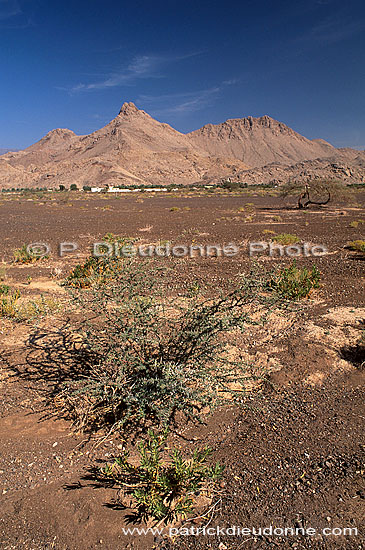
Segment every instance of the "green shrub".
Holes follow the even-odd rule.
[[[36,299],[19,301],[21,294],[19,290],[12,290],[6,285],[0,285],[0,317],[12,318],[17,321],[23,321],[35,319],[48,314],[53,313],[59,309],[59,303],[52,298],[46,298],[42,296]]]
[[[29,250],[28,249],[27,245],[24,244],[21,248],[14,250],[13,253],[14,263],[20,263],[24,264],[35,263],[43,259],[48,258],[48,256],[40,256],[36,254],[35,254]]]
[[[365,241],[363,240],[356,240],[351,242],[345,247],[353,251],[355,251],[365,253]]]
[[[117,244],[121,247],[131,245],[138,240],[135,238],[126,236],[122,236],[114,234],[114,233],[109,232],[101,239],[104,241],[111,244]]]
[[[137,239],[124,236],[119,236],[109,232],[101,239],[106,243],[105,250],[103,245],[99,245],[99,252],[105,253],[105,256],[96,257],[92,256],[88,257],[82,264],[77,264],[67,277],[63,283],[64,286],[76,288],[88,288],[95,284],[99,284],[105,281],[112,264],[115,273],[116,270],[122,270],[122,260],[118,256],[112,257],[107,257],[108,249],[108,245],[114,245],[121,250],[125,247],[130,247]],[[113,255],[115,251],[113,248]]]
[[[105,258],[88,257],[82,264],[77,264],[63,282],[64,286],[81,289],[90,287],[94,284],[99,284],[104,281],[108,270],[109,262],[107,262]]]
[[[318,268],[314,265],[310,271],[306,267],[302,268],[298,268],[295,259],[292,264],[288,267],[280,270],[275,274],[269,283],[269,288],[275,291],[285,299],[294,300],[298,300],[309,296],[312,290],[319,287],[320,275]]]
[[[211,408],[229,399],[242,399],[245,383],[254,376],[251,369],[241,360],[233,361],[228,358],[227,343],[221,336],[234,329],[242,330],[245,323],[251,322],[246,306],[256,310],[277,298],[266,294],[266,280],[252,276],[242,279],[236,290],[213,299],[204,299],[198,292],[177,299],[161,297],[162,290],[158,283],[162,273],[152,270],[149,263],[141,260],[125,260],[121,262],[111,262],[100,283],[82,291],[72,291],[74,303],[88,315],[92,312],[93,320],[83,323],[84,343],[92,364],[90,371],[67,381],[57,400],[77,428],[89,431],[132,427],[173,423],[177,412],[197,421],[203,407]]]
[[[301,238],[296,235],[286,233],[282,233],[272,237],[272,240],[278,243],[279,244],[286,246],[287,245],[292,245],[301,242]]]
[[[352,221],[349,225],[350,225],[350,227],[354,228],[358,228],[359,225],[364,224],[365,224],[365,220],[361,219],[360,220],[356,220]]]
[[[0,317],[13,318],[17,315],[17,303],[20,297],[20,292],[17,290],[13,291],[9,289],[6,285],[2,285],[6,289],[0,293]]]
[[[31,300],[24,301],[16,307],[15,317],[17,321],[29,321],[54,313],[60,309],[60,305],[57,301],[52,298],[48,298],[41,296],[40,298],[36,298]]]
[[[8,285],[4,284],[0,284],[0,295],[8,295],[10,290],[10,287]]]
[[[238,208],[237,212],[244,212],[251,213],[255,211],[255,207],[253,203],[246,203],[245,205],[239,208]]]
[[[159,435],[149,430],[149,439],[138,444],[139,457],[139,465],[134,465],[128,460],[129,456],[127,452],[121,456],[116,458],[113,464],[107,464],[102,470],[102,474],[118,486],[124,494],[132,497],[133,508],[135,509],[137,518],[146,521],[151,518],[164,523],[185,518],[193,512],[195,503],[198,496],[204,493],[211,497],[215,482],[222,476],[223,468],[218,462],[213,467],[205,464],[212,452],[207,446],[201,450],[195,450],[190,459],[184,459],[180,450],[172,449],[166,462],[162,456],[166,446],[166,431]]]
[[[239,190],[248,187],[248,184],[243,182],[233,182],[229,179],[225,180],[223,180],[219,185],[220,188],[226,189],[230,191],[230,192]]]

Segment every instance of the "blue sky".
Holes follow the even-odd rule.
[[[116,116],[123,102],[132,101],[158,119],[185,133],[209,122],[218,123],[230,118],[269,115],[282,121],[309,138],[323,138],[338,146],[365,148],[365,4],[363,0],[233,0],[226,2],[211,0],[159,1],[69,0],[0,0],[0,147],[22,148],[36,141],[53,128],[66,127],[80,134],[89,133],[103,126]]]

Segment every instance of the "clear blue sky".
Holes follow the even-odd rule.
[[[218,123],[230,118],[267,114],[284,122],[309,138],[322,137],[337,146],[365,147],[365,0],[234,0],[228,1],[202,0],[133,1],[113,0],[0,0],[0,147],[22,148],[31,144],[55,127],[69,128],[79,134],[89,133],[103,126],[116,115],[123,101],[132,101],[158,119],[185,133],[209,122]]]

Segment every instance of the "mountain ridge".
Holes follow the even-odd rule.
[[[309,140],[283,123],[268,116],[229,119],[221,124],[208,124],[197,130],[184,134],[165,123],[158,121],[131,102],[124,102],[117,116],[102,128],[85,135],[77,135],[70,129],[58,128],[50,131],[37,142],[22,151],[6,153],[0,157],[0,187],[56,187],[73,183],[81,187],[85,185],[115,185],[142,184],[165,185],[169,183],[202,184],[228,177],[253,178],[266,177],[272,170],[261,170],[274,163],[287,167],[279,172],[288,175],[287,169],[300,163],[326,159],[354,162],[361,152],[349,149],[340,150],[323,140]],[[358,162],[356,175],[362,168]]]
[[[240,159],[253,168],[263,166],[272,162],[278,162],[289,164],[303,160],[309,160],[333,154],[336,148],[323,140],[309,140],[283,123],[267,115],[260,117],[248,117],[228,120],[216,125],[209,124],[189,134],[191,140],[197,145],[205,149],[214,155],[219,151],[227,157]]]

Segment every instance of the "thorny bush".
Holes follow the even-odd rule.
[[[88,289],[70,289],[74,303],[85,312],[85,321],[80,329],[83,339],[82,353],[90,357],[88,372],[67,380],[55,397],[57,404],[78,429],[94,432],[103,429],[113,430],[134,426],[167,425],[173,423],[178,413],[188,418],[200,420],[203,407],[211,409],[229,399],[241,400],[248,381],[263,375],[242,360],[229,357],[226,335],[233,331],[243,331],[247,323],[263,323],[278,297],[267,291],[267,279],[258,273],[240,277],[235,289],[212,299],[197,293],[187,292],[185,296],[168,297],[164,274],[158,269],[151,267],[151,261],[134,260],[111,260],[101,282],[97,275],[94,283]]]

